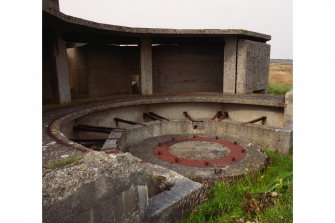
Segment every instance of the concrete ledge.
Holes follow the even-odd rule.
[[[63,169],[53,171],[47,174],[43,178],[43,222],[138,222],[176,222],[186,215],[194,206],[203,200],[204,196],[203,185],[192,181],[171,170],[148,163],[142,163],[141,160],[128,153],[115,155],[109,155],[98,152],[90,152],[83,159],[81,164]],[[167,188],[157,192],[156,187],[160,187],[163,183]]]
[[[183,180],[183,181],[169,190],[170,191],[165,191],[149,200],[149,206],[148,210],[150,218],[150,222],[156,223],[157,222],[179,222],[181,218],[189,214],[193,207],[201,202],[204,198],[204,191],[202,184],[189,180]]]

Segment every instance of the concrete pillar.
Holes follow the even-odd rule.
[[[284,118],[284,122],[283,127],[285,128],[292,129],[293,127],[293,90],[290,90],[290,91],[286,93],[285,97],[285,101]]]
[[[151,40],[147,38],[141,40],[140,49],[140,91],[142,95],[149,95],[153,93],[153,89],[152,70],[152,55]]]
[[[232,93],[232,94],[236,93],[236,77],[237,57],[237,38],[227,38],[225,41],[224,53],[224,57],[223,84],[223,93]]]
[[[52,51],[52,59],[54,63],[54,73],[56,77],[55,79],[56,97],[57,101],[61,104],[71,102],[71,96],[69,78],[69,74],[66,49],[64,41],[60,35],[59,33],[56,33],[54,37],[52,43],[53,44]]]

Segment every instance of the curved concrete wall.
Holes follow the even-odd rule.
[[[75,120],[76,124],[82,124],[100,126],[116,127],[114,120],[115,117],[137,122],[147,121],[143,119],[143,113],[148,112],[154,112],[162,116],[172,120],[184,120],[185,118],[182,112],[186,111],[190,114],[192,118],[196,120],[201,119],[210,119],[215,115],[217,111],[227,111],[229,114],[229,120],[240,122],[245,122],[263,116],[268,116],[264,124],[269,126],[282,127],[283,123],[284,109],[282,108],[251,105],[237,104],[211,103],[167,103],[151,104],[132,106],[114,108],[95,112],[79,118]],[[130,127],[126,124],[120,123],[119,127],[124,128]]]
[[[115,126],[114,119],[115,117],[127,119],[133,121],[143,122],[143,112],[152,111],[171,119],[180,120],[186,120],[182,112],[187,111],[195,120],[202,119],[208,119],[214,116],[217,111],[229,111],[231,116],[230,121],[245,121],[265,115],[268,117],[264,127],[269,127],[278,129],[282,129],[283,122],[278,121],[280,116],[283,121],[285,102],[283,97],[278,96],[240,95],[199,95],[167,96],[146,97],[130,99],[122,99],[110,101],[106,101],[89,105],[74,107],[67,109],[67,113],[62,115],[58,114],[58,117],[49,125],[48,130],[54,139],[63,144],[82,151],[89,151],[89,149],[80,144],[74,142],[69,139],[74,137],[82,139],[96,136],[102,139],[106,139],[106,134],[80,133],[80,135],[73,135],[73,126],[80,124],[85,124],[99,126],[111,127]],[[120,125],[120,127],[130,128],[135,127],[130,125]],[[243,118],[243,120],[233,120],[236,118]],[[257,126],[263,126],[259,124],[253,124]],[[292,131],[292,129],[287,130]]]
[[[187,120],[182,121],[169,121],[157,122],[159,121],[152,122],[147,126],[142,127],[140,126],[126,130],[118,141],[118,145],[122,151],[127,152],[129,146],[139,143],[144,140],[153,137],[165,135],[184,134],[203,134],[208,136],[231,137],[242,140],[242,141],[258,145],[262,147],[270,147],[277,150],[282,153],[288,153],[292,148],[292,130],[288,130],[279,128],[254,124],[241,125],[241,123],[227,120],[221,121],[203,120],[203,128],[193,129],[194,123]]]

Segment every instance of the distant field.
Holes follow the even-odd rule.
[[[280,60],[276,59],[278,60],[271,60],[270,64],[269,81],[270,84],[288,84],[292,85],[293,83],[293,61],[291,60]]]

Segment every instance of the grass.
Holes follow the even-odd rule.
[[[71,164],[75,164],[79,163],[79,161],[84,157],[81,155],[69,155],[71,156],[62,159],[56,160],[53,161],[48,164],[46,168],[52,170],[59,169]]]
[[[287,92],[293,88],[292,84],[276,84],[270,83],[269,85],[268,92],[269,94],[280,95],[285,95],[286,93]]]
[[[245,222],[249,221],[267,223],[286,223],[293,222],[293,159],[292,155],[281,155],[269,149],[267,152],[271,160],[271,162],[267,169],[262,173],[246,176],[240,179],[230,183],[216,182],[209,192],[209,199],[196,208],[185,221],[186,223],[215,222],[221,223],[230,222],[242,222],[241,218]],[[246,201],[246,193],[251,193],[252,198],[256,198],[258,193],[262,193],[265,192],[277,192],[278,196],[270,199],[274,199],[275,204],[268,205],[266,208],[261,211],[247,214],[244,210],[243,207]]]

